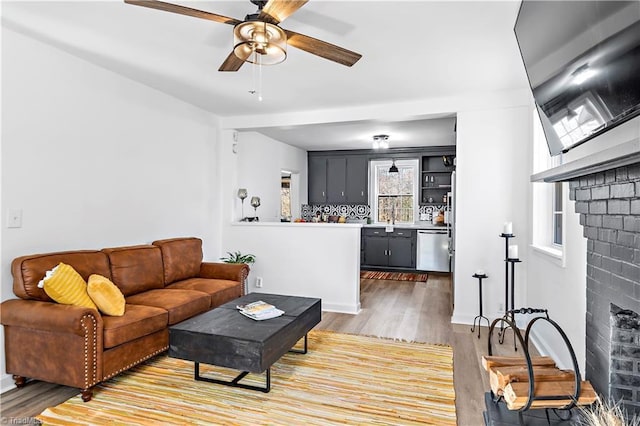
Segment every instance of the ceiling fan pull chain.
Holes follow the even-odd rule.
[[[263,99],[262,94],[262,59],[260,54],[258,57],[258,101],[261,103]]]

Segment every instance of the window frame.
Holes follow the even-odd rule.
[[[563,182],[554,183],[540,182],[534,182],[532,190],[532,241],[531,245],[532,249],[549,257],[561,267],[565,267],[566,257],[566,208],[568,204],[568,185]],[[533,119],[532,143],[533,155],[533,172],[536,173],[562,164],[563,159],[562,155],[551,157],[537,112],[533,110]],[[556,195],[558,190],[562,192],[559,196],[562,204],[562,210],[556,210]],[[556,243],[555,232],[556,223],[561,227],[560,243]]]
[[[372,223],[380,225],[387,225],[387,222],[382,222],[378,221],[378,202],[379,192],[377,174],[377,167],[389,168],[393,164],[393,160],[379,159],[370,161],[369,174],[370,188],[371,188],[369,200],[371,208]],[[419,175],[420,171],[418,158],[404,158],[395,160],[396,167],[412,167],[414,171],[412,196],[413,198],[412,207],[413,213],[412,218],[412,222],[395,222],[404,224],[415,223],[419,214]]]

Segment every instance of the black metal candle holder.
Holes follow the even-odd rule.
[[[505,264],[505,281],[504,304],[504,314],[503,318],[511,322],[515,323],[515,316],[514,312],[515,306],[515,264],[522,262],[517,258],[509,258],[509,239],[515,237],[515,235],[503,233],[499,236],[505,239],[505,256],[504,260]],[[501,321],[500,330],[498,334],[498,340],[501,345],[503,343],[506,331],[505,326],[505,321]],[[517,343],[514,334],[514,350],[517,351]]]
[[[474,318],[473,327],[471,328],[471,332],[475,332],[476,322],[477,320],[478,332],[477,337],[480,338],[481,330],[481,320],[484,319],[486,320],[488,326],[490,326],[490,322],[488,318],[483,315],[483,308],[482,285],[482,280],[489,277],[485,274],[477,274],[472,275],[479,280],[479,315]]]

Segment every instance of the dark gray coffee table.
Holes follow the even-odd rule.
[[[252,293],[170,327],[169,332],[169,356],[195,362],[194,379],[220,384],[265,392],[269,392],[271,387],[270,368],[280,357],[289,351],[300,353],[307,353],[307,333],[321,321],[321,299],[261,293]],[[239,313],[235,306],[259,300],[272,304],[285,312],[283,316],[261,321],[255,321]],[[200,376],[199,363],[214,365],[238,370],[242,372],[231,381],[221,380]],[[265,387],[261,387],[239,383],[247,374],[266,372]],[[292,350],[293,346],[304,337],[304,350]]]

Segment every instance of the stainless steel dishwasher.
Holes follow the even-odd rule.
[[[448,237],[446,229],[440,230],[435,229],[433,230],[418,230],[417,237],[417,269],[421,270],[441,272],[450,272],[448,244],[449,244]]]

